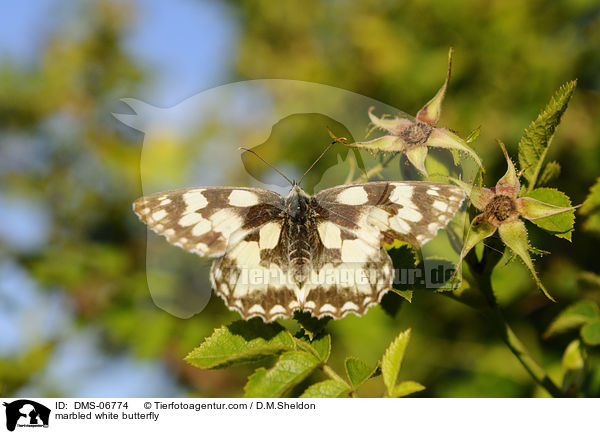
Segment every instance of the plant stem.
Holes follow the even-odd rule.
[[[503,340],[522,365],[534,380],[541,386],[553,397],[564,397],[564,394],[547,373],[533,358],[529,353],[525,346],[515,334],[506,321],[496,301],[491,284],[491,270],[495,264],[485,264],[485,259],[490,256],[485,251],[483,261],[479,270],[473,270],[480,290],[488,302],[488,307],[487,312],[495,327]]]

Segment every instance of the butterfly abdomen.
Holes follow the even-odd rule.
[[[292,267],[295,280],[299,283],[303,283],[306,279],[308,275],[312,256],[311,250],[309,229],[307,221],[302,222],[304,223],[288,225],[288,238],[289,242],[288,247],[288,255],[289,261]]]

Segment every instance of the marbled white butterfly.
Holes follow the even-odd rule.
[[[155,232],[166,237],[168,242],[196,254],[215,258],[210,273],[212,287],[230,309],[238,311],[244,319],[258,316],[269,322],[279,317],[288,318],[297,310],[308,311],[316,317],[330,316],[338,320],[349,313],[361,315],[372,305],[377,303],[392,286],[394,271],[391,259],[382,245],[398,240],[420,247],[449,222],[465,198],[464,190],[452,185],[432,182],[407,181],[403,182],[371,182],[336,186],[309,196],[294,182],[288,196],[284,197],[274,192],[257,188],[225,187],[192,188],[158,193],[143,197],[134,202],[133,211]]]

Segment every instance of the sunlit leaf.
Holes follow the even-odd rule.
[[[600,178],[597,178],[596,182],[590,189],[590,191],[580,210],[581,214],[586,216],[587,218],[583,226],[584,230],[600,233]]]
[[[254,362],[268,356],[274,355],[294,348],[294,341],[290,333],[278,324],[266,324],[261,320],[256,318],[249,321],[237,321],[218,329],[199,346],[189,353],[185,360],[196,367],[207,369],[221,368],[236,364]]]
[[[383,356],[381,363],[382,376],[387,392],[387,396],[392,396],[404,356],[406,348],[410,338],[410,329],[409,329],[399,334],[390,345]]]
[[[524,223],[520,220],[515,221],[499,225],[498,231],[502,240],[512,251],[518,255],[529,270],[538,287],[548,299],[555,301],[549,294],[537,275],[531,258],[529,254],[529,247],[526,229]]]
[[[425,389],[425,387],[419,383],[412,381],[405,381],[398,384],[391,393],[391,397],[402,397],[414,393],[421,391]]]
[[[577,82],[575,80],[568,82],[559,89],[545,108],[531,124],[526,129],[519,143],[519,163],[524,176],[528,182],[528,190],[532,190],[536,185],[551,141],[557,127],[574,91]]]
[[[549,337],[559,333],[562,333],[572,329],[580,327],[585,324],[592,322],[600,318],[600,312],[597,305],[593,301],[584,300],[570,306],[563,310],[552,322],[547,329],[544,335],[545,337]]]
[[[310,344],[318,355],[321,361],[327,361],[330,355],[331,351],[331,335],[327,334],[324,334],[313,339]]]
[[[345,384],[335,380],[327,380],[314,384],[307,388],[300,396],[300,398],[341,398],[347,396],[350,391]]]
[[[345,361],[345,368],[347,376],[351,384],[355,389],[365,382],[372,376],[374,375],[377,370],[377,366],[373,367],[358,359],[353,357],[348,357]]]
[[[537,185],[546,185],[551,181],[559,176],[561,169],[560,164],[556,161],[550,161],[544,168],[538,180]]]
[[[313,355],[306,352],[296,351],[290,351],[282,354],[276,364],[271,369],[259,368],[249,378],[248,382],[245,387],[245,397],[280,397],[287,391],[307,377],[321,362]]]
[[[410,303],[412,300],[413,294],[413,290],[405,290],[394,288],[389,289],[403,298]]]
[[[579,390],[585,374],[584,370],[586,354],[580,343],[580,339],[576,339],[568,345],[563,355],[561,364],[563,373],[562,388],[563,392],[568,393],[571,389]]]
[[[575,218],[575,211],[571,206],[570,198],[565,194],[556,189],[548,188],[538,188],[527,193],[526,196],[538,200],[538,203],[533,202],[527,205],[526,201],[519,202],[525,205],[520,211],[523,215],[523,217],[528,219],[537,226],[551,233],[560,238],[571,240]],[[539,218],[539,216],[551,214],[554,213],[554,215]]]
[[[485,220],[480,220],[479,217],[475,217],[472,221],[468,231],[466,237],[456,268],[457,272],[460,268],[462,261],[469,252],[473,248],[482,241],[495,233],[497,228]]]

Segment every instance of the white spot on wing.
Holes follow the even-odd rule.
[[[320,312],[328,312],[335,313],[337,309],[332,305],[328,303],[325,304],[320,307]]]
[[[437,200],[433,202],[432,206],[438,210],[444,212],[446,211],[448,207],[447,203]]]
[[[430,223],[427,228],[429,232],[433,232],[432,233],[436,232],[439,227],[439,225],[437,223],[433,222],[434,223]]]
[[[259,245],[260,249],[273,249],[277,244],[279,240],[281,229],[281,224],[274,222],[269,222],[264,225],[260,230],[259,235]]]
[[[196,236],[200,236],[206,234],[211,229],[211,225],[209,221],[204,219],[203,219],[193,227],[192,231],[192,235]]]
[[[308,308],[309,309],[314,309],[316,306],[315,302],[311,300],[310,300],[305,303],[304,302],[304,307]],[[294,303],[296,302],[292,302],[291,304],[290,302],[290,309],[292,306],[292,303]]]
[[[283,306],[279,305],[275,305],[270,309],[269,314],[272,315],[282,313],[286,313],[286,309]]]
[[[229,209],[224,208],[220,210],[215,213],[209,218],[213,224],[213,230],[222,233],[225,238],[228,239],[232,233],[241,227],[243,223],[239,215]]]
[[[230,205],[234,206],[243,207],[247,207],[259,204],[259,198],[255,193],[245,190],[233,190],[230,194],[228,200]]]
[[[230,258],[236,261],[238,265],[245,267],[249,267],[258,266],[260,261],[260,252],[259,247],[257,242],[253,241],[242,241],[232,249],[229,255]]]
[[[204,255],[208,250],[208,248],[207,244],[203,243],[197,243],[194,252],[197,253]]]
[[[405,221],[398,217],[397,217],[390,219],[390,227],[395,231],[402,234],[406,234],[410,232],[411,230],[411,226]]]
[[[343,189],[338,195],[337,199],[340,203],[348,205],[361,205],[366,203],[368,199],[367,193],[363,187],[358,186],[356,187],[351,187]]]
[[[402,219],[414,222],[418,222],[422,219],[422,215],[420,212],[413,208],[408,206],[405,206],[397,211],[397,213],[398,217],[402,218]]]
[[[366,244],[357,238],[356,240],[345,240],[342,245],[341,252],[341,256],[342,262],[351,263],[362,263],[366,261],[367,257],[365,250]]]
[[[151,217],[153,221],[158,221],[164,218],[167,214],[168,213],[164,210],[160,210],[155,212],[154,212]]]
[[[412,197],[414,189],[413,185],[400,184],[396,184],[394,189],[390,195],[390,200],[395,203],[400,205],[407,206],[411,206],[413,205],[412,201]]]
[[[187,192],[183,194],[183,200],[186,205],[186,209],[184,213],[185,214],[204,208],[208,203],[207,199],[201,194],[204,189],[195,189]]]
[[[324,221],[318,225],[317,229],[322,242],[325,247],[330,249],[339,248],[342,246],[341,231],[339,227],[332,223],[328,221]]]
[[[255,304],[248,309],[248,313],[260,313],[264,314],[265,312],[264,308],[258,304]]]
[[[342,307],[341,311],[352,310],[358,310],[358,306],[354,303],[350,301],[347,301]]]
[[[185,215],[179,219],[178,224],[185,227],[197,224],[198,223],[203,220],[203,218],[200,214],[194,212]]]

